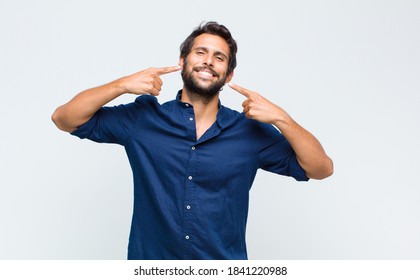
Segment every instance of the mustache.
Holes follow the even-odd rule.
[[[196,71],[200,71],[207,70],[213,75],[217,77],[219,77],[219,74],[216,72],[211,68],[207,66],[201,66],[199,67],[194,67],[193,70]]]

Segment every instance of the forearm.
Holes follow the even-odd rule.
[[[161,89],[162,83],[160,76],[166,74],[182,70],[180,65],[158,68],[150,68],[119,79],[105,85],[83,91],[77,95],[67,103],[57,108],[52,117],[53,122],[62,130],[69,132],[73,131],[86,122],[103,106],[112,100],[125,93],[138,94],[150,94],[155,96],[159,95]]]
[[[121,84],[120,79],[110,83],[97,87],[86,90],[78,94],[67,103],[57,108],[51,118],[58,128],[64,131],[71,132],[78,128],[81,125],[85,123],[103,106],[124,93],[125,91]]]
[[[333,162],[326,154],[320,143],[314,136],[299,125],[281,108],[268,100],[256,92],[251,91],[234,84],[229,84],[230,87],[243,95],[247,98],[242,104],[246,117],[265,123],[275,125],[282,133],[291,145],[297,156],[297,160],[304,170],[309,178],[322,179],[332,175],[333,171]]]
[[[323,179],[333,174],[333,161],[328,157],[319,141],[309,132],[302,127],[291,118],[287,117],[282,120],[279,120],[273,123],[282,133],[291,145],[296,154],[299,163],[305,171],[307,176],[314,179]]]

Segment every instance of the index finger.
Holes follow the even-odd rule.
[[[181,66],[179,65],[175,65],[177,66],[173,66],[158,68],[156,68],[156,74],[161,75],[162,75],[174,72],[181,70]]]
[[[235,84],[231,83],[227,84],[234,90],[245,96],[245,97],[249,98],[253,92],[249,90]]]

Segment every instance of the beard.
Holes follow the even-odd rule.
[[[181,74],[187,94],[191,100],[197,101],[201,101],[204,103],[208,103],[219,93],[221,89],[224,85],[226,81],[227,77],[226,75],[222,77],[212,69],[208,66],[194,67],[189,73],[187,69],[188,64],[185,60]],[[193,75],[197,71],[203,70],[205,69],[209,71],[217,78],[217,80],[206,86],[201,85]]]

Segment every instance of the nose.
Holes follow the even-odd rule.
[[[210,67],[213,67],[214,65],[214,61],[212,56],[210,55],[206,55],[204,59],[204,64]]]

